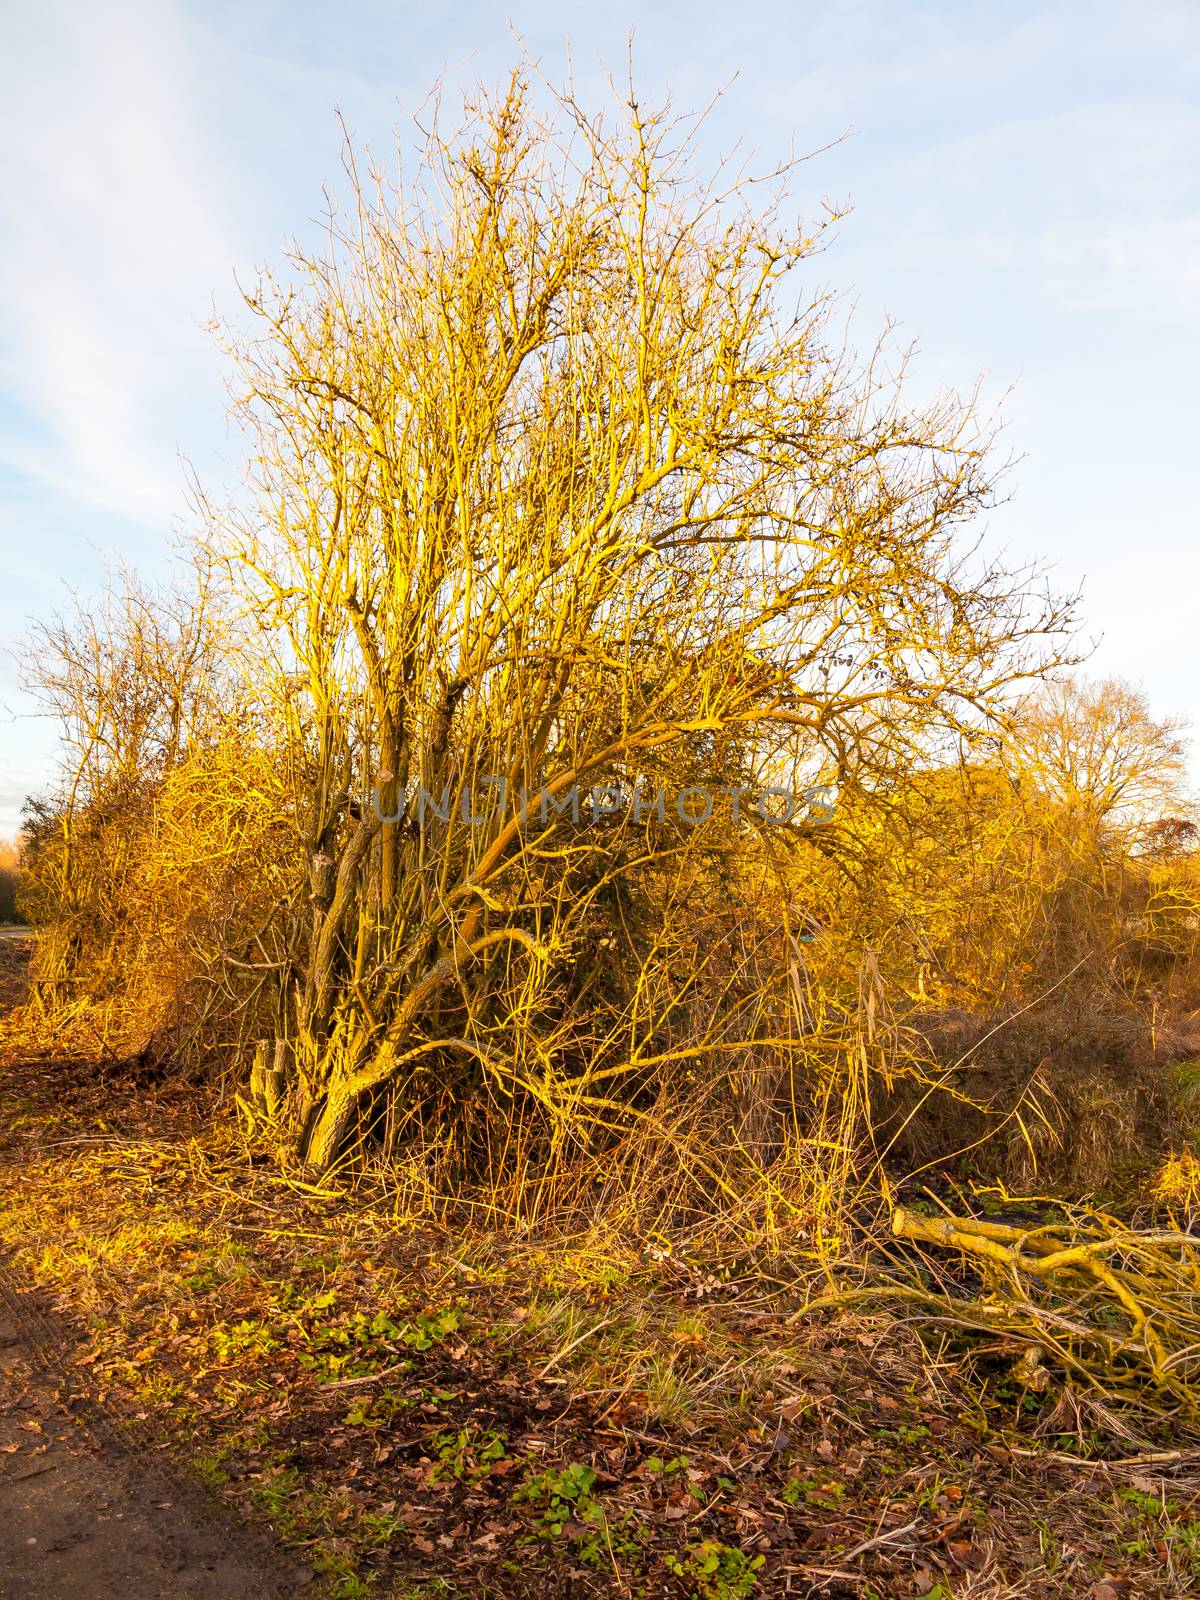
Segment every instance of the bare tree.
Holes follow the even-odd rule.
[[[312,917],[295,1017],[310,1159],[321,1167],[335,1158],[365,1098],[391,1084],[407,1109],[484,1094],[532,1099],[552,1122],[617,1116],[622,1082],[645,1083],[646,1062],[668,1056],[682,997],[695,982],[655,932],[640,934],[632,986],[605,1007],[582,1005],[566,980],[588,916],[646,856],[658,853],[664,903],[676,905],[691,854],[715,848],[714,830],[665,827],[586,828],[564,814],[577,787],[619,782],[652,793],[675,773],[745,791],[765,783],[878,784],[946,733],[986,721],[1014,677],[1036,669],[1069,611],[961,545],[961,528],[990,502],[985,437],[956,399],[913,413],[880,359],[860,366],[825,342],[828,307],[801,287],[824,230],[788,220],[785,173],[762,185],[697,175],[689,136],[631,92],[611,123],[562,95],[539,117],[524,71],[498,97],[478,96],[457,133],[430,132],[419,169],[396,189],[347,160],[356,204],[331,220],[324,254],[294,253],[287,282],[264,279],[245,299],[258,333],[230,339],[240,373],[235,412],[249,434],[256,509],[215,524],[209,538],[252,593],[262,656],[286,691],[297,746],[295,812],[307,855]],[[709,1024],[698,1025],[694,1055],[714,1045]],[[418,788],[437,802],[413,812]]]
[[[1044,683],[1017,707],[1006,745],[1006,760],[1013,771],[1065,810],[1077,826],[1086,820],[1116,832],[1135,843],[1167,812],[1185,808],[1186,760],[1185,724],[1178,719],[1155,720],[1143,693],[1118,679],[1093,682],[1077,676],[1058,676]]]

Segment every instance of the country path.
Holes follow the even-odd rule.
[[[78,1420],[55,1365],[52,1346],[53,1330],[28,1296],[15,1292],[0,1265],[0,1600],[279,1600],[305,1594],[312,1575],[293,1570],[267,1539],[239,1526],[219,1508],[207,1504],[201,1492],[176,1480],[155,1460],[134,1460],[115,1428],[99,1419]]]

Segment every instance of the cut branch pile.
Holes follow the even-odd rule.
[[[898,1207],[892,1215],[893,1235],[918,1246],[929,1245],[957,1251],[978,1279],[977,1296],[950,1285],[934,1259],[921,1255],[933,1282],[901,1293],[929,1303],[965,1326],[998,1333],[1035,1347],[1073,1381],[1142,1412],[1200,1421],[1200,1237],[1170,1229],[1137,1229],[1101,1212],[1068,1212],[1065,1221],[1031,1226],[946,1215],[929,1217]]]

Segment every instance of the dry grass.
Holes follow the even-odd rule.
[[[885,1311],[791,1314],[820,1281],[809,1247],[735,1250],[718,1232],[680,1229],[635,1241],[620,1217],[577,1230],[442,1225],[404,1209],[402,1191],[365,1172],[352,1192],[307,1184],[258,1159],[241,1126],[174,1085],[119,1093],[88,1065],[6,1068],[1,1232],[20,1271],[40,1282],[79,1331],[75,1370],[142,1434],[188,1456],[209,1483],[253,1516],[266,1518],[315,1562],[330,1596],[472,1594],[710,1596],[700,1570],[713,1543],[741,1554],[748,1595],[817,1591],[833,1596],[1002,1595],[1076,1600],[1107,1572],[1132,1574],[1146,1597],[1188,1593],[1194,1453],[1154,1462],[1105,1431],[1066,1449],[1067,1423],[1039,1439],[1057,1399],[1021,1388],[1013,1354],[988,1355]],[[600,1475],[578,1517],[557,1537],[539,1535],[542,1485],[583,1465]],[[419,1345],[360,1339],[379,1314]],[[1149,1472],[1159,1474],[1155,1512],[1124,1495]],[[601,1527],[608,1541],[592,1566],[588,1539]]]

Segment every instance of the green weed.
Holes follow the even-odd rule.
[[[687,1547],[682,1556],[669,1555],[665,1558],[668,1569],[687,1582],[697,1600],[747,1600],[757,1587],[757,1574],[765,1559],[761,1554],[750,1558],[739,1547],[727,1545],[716,1539],[708,1539]]]
[[[432,1441],[438,1460],[431,1474],[431,1482],[438,1482],[450,1478],[461,1481],[477,1482],[489,1476],[494,1466],[507,1457],[507,1437],[504,1433],[468,1427],[436,1433]]]

